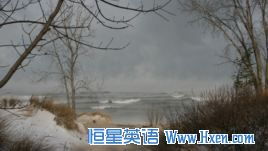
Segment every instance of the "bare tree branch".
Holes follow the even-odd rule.
[[[0,42],[0,47],[10,47],[20,54],[19,58],[10,67],[6,74],[0,79],[0,89],[8,82],[18,69],[22,69],[26,66],[29,65],[34,57],[40,55],[48,53],[42,52],[45,46],[50,45],[57,41],[60,41],[67,38],[68,40],[78,44],[81,46],[91,48],[103,50],[120,50],[126,48],[129,44],[119,47],[110,47],[113,39],[105,44],[97,46],[90,43],[82,38],[78,40],[75,38],[66,34],[65,30],[67,29],[73,31],[80,29],[88,29],[93,21],[100,23],[103,27],[111,29],[124,29],[130,26],[131,21],[142,13],[149,13],[151,12],[156,14],[167,20],[165,16],[157,12],[158,11],[168,14],[173,14],[163,9],[171,2],[171,0],[167,0],[162,4],[153,4],[153,7],[146,10],[142,2],[137,8],[113,3],[105,0],[94,0],[95,7],[92,7],[89,0],[63,0],[51,1],[51,8],[54,10],[48,11],[50,6],[45,6],[47,1],[39,0],[7,0],[0,3],[0,31],[11,26],[16,27],[20,26],[23,34],[19,43],[17,39],[14,43],[6,43]],[[81,5],[81,11],[86,12],[92,16],[88,22],[82,25],[72,24],[64,25],[64,23],[61,19],[61,15],[65,14],[73,6],[77,7]],[[121,10],[132,12],[135,13],[130,17],[123,16],[121,19],[112,18],[103,12],[104,6],[107,7],[107,6]],[[38,19],[24,16],[24,10],[31,9],[31,7],[38,8],[40,15],[36,18]],[[51,32],[56,32],[58,36],[50,38],[47,34]],[[35,50],[41,54],[31,53]],[[27,60],[27,63],[22,63]]]

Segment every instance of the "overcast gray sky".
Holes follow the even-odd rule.
[[[84,70],[83,74],[86,74],[98,81],[104,80],[103,90],[114,91],[136,91],[159,92],[182,91],[189,91],[193,90],[197,92],[225,84],[231,83],[231,76],[233,72],[231,66],[227,64],[220,65],[218,64],[225,61],[219,57],[220,56],[226,44],[224,40],[216,35],[212,35],[208,32],[204,32],[203,28],[196,25],[189,24],[191,17],[187,14],[179,12],[177,3],[173,3],[167,8],[177,16],[168,16],[169,22],[166,21],[154,14],[141,15],[132,22],[133,27],[119,31],[113,31],[102,28],[99,24],[94,24],[96,38],[93,40],[100,41],[109,41],[110,38],[114,37],[114,46],[119,46],[130,42],[130,45],[126,49],[118,51],[106,51],[106,52],[95,50],[93,55],[89,58],[83,61]],[[59,91],[58,80],[54,79],[50,79],[45,82],[39,83],[31,82],[35,79],[32,75],[32,70],[39,68],[45,68],[50,62],[44,58],[40,59],[37,58],[31,65],[26,68],[26,71],[20,70],[1,91],[36,93],[41,92],[52,92]],[[14,54],[0,53],[0,63],[14,58]],[[11,31],[3,31],[3,28],[0,35],[1,42],[5,40],[14,33]],[[3,76],[3,71],[0,75]]]

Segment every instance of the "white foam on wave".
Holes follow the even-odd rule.
[[[173,92],[168,94],[170,95],[170,96],[176,99],[180,99],[185,97],[185,94],[181,92]]]
[[[99,110],[103,110],[108,108],[112,108],[112,106],[104,105],[102,106],[95,106],[90,108],[92,109]]]
[[[120,100],[112,101],[112,103],[119,104],[128,104],[135,103],[141,101],[141,99],[127,99],[125,100]]]
[[[99,103],[104,104],[114,103],[111,101],[113,100],[102,100],[100,101],[99,102]]]
[[[173,98],[179,99],[184,97],[186,95],[181,95],[183,94],[179,95],[172,95]]]
[[[126,100],[120,99],[122,100],[102,100],[98,102],[101,104],[112,104],[110,103],[117,104],[128,104],[135,103],[141,101],[141,99],[124,99]]]
[[[202,98],[200,97],[191,97],[192,100],[197,101],[202,101]]]

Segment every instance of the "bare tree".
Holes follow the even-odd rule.
[[[62,38],[58,41],[53,41],[52,46],[47,48],[45,47],[47,55],[51,57],[52,61],[57,66],[56,71],[51,70],[43,72],[39,72],[42,76],[40,80],[46,79],[51,76],[55,76],[61,80],[65,90],[68,106],[73,108],[75,111],[76,107],[76,101],[75,103],[76,96],[76,92],[82,89],[86,90],[90,90],[90,80],[85,78],[80,79],[79,74],[82,69],[80,62],[83,56],[88,57],[90,54],[90,48],[84,46],[80,42],[86,39],[93,37],[93,31],[90,26],[87,29],[83,28],[66,28],[74,24],[78,27],[81,26],[89,25],[92,19],[91,15],[82,11],[81,12],[81,7],[70,6],[65,12],[61,12],[61,20],[65,30],[62,32],[67,36]],[[51,40],[62,36],[57,32],[51,32],[49,35]],[[90,30],[92,32],[86,32]]]
[[[66,27],[60,19],[63,12],[67,11],[70,6],[81,6],[81,11],[84,11],[91,15],[94,21],[107,28],[112,29],[124,29],[130,26],[130,22],[135,18],[142,13],[146,13],[153,12],[160,16],[164,16],[159,13],[169,13],[163,8],[172,0],[168,0],[161,4],[158,4],[158,2],[152,1],[153,6],[149,9],[142,3],[138,6],[132,5],[126,0],[117,2],[113,2],[104,0],[95,0],[91,1],[87,0],[55,0],[50,1],[50,5],[47,5],[48,1],[42,0],[8,0],[0,2],[0,30],[8,30],[9,27],[20,27],[24,33],[22,36],[16,36],[21,38],[21,42],[16,41],[16,43],[13,42],[7,43],[0,42],[0,47],[4,47],[7,49],[13,48],[18,53],[19,57],[10,65],[0,65],[6,67],[7,71],[1,79],[0,82],[0,88],[2,88],[11,78],[17,70],[22,69],[30,63],[33,58],[40,55],[46,54],[46,52],[41,51],[44,46],[50,45],[54,42],[59,40],[64,37],[81,44],[82,45],[90,48],[103,49],[101,50],[113,49],[118,50],[126,47],[127,46],[117,47],[111,47],[110,41],[106,44],[98,45],[94,45],[86,41],[78,41],[70,37],[64,32],[66,28],[71,29],[79,28],[87,29],[90,25],[89,23],[82,26],[72,25]],[[129,17],[129,15],[123,15],[119,17],[109,16],[103,9],[108,7],[123,11],[134,12],[133,17]],[[34,17],[27,17],[25,11],[30,9],[34,9],[40,11],[35,13]],[[51,32],[57,32],[59,36],[54,39],[50,39],[48,35]],[[53,11],[48,11],[50,7]],[[92,7],[92,3],[94,3],[94,7]]]
[[[228,59],[231,62],[238,66],[238,75],[236,78],[241,78],[246,76],[246,82],[250,82],[254,87],[257,92],[262,92],[263,88],[268,88],[268,39],[267,4],[267,0],[196,0],[179,0],[180,3],[184,11],[191,13],[191,14],[197,18],[193,21],[200,21],[202,25],[207,25],[211,27],[212,31],[218,32],[224,36],[229,43],[231,47],[227,47],[224,57]],[[229,54],[235,54],[230,52],[234,50],[236,57]],[[247,73],[242,76],[240,72]]]

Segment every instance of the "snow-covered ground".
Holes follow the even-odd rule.
[[[73,130],[71,131],[66,129],[62,126],[57,125],[55,120],[55,115],[45,110],[38,109],[31,107],[25,107],[27,108],[12,110],[0,110],[0,118],[7,120],[9,124],[8,128],[9,132],[8,133],[11,139],[15,141],[27,138],[34,141],[41,141],[45,145],[52,146],[57,151],[84,151],[88,150],[88,146],[86,138],[86,131],[82,124],[77,123],[79,124],[79,130]]]

